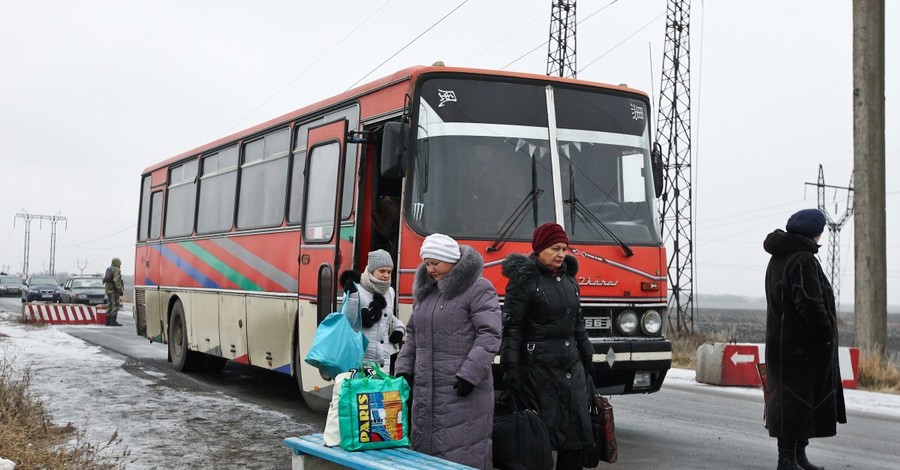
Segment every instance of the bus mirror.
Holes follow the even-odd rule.
[[[381,166],[380,170],[383,177],[396,179],[403,177],[403,164],[407,150],[406,149],[406,139],[409,134],[407,125],[403,123],[394,121],[385,124],[382,137],[381,156]]]
[[[662,156],[661,145],[657,142],[655,142],[651,154],[651,161],[653,180],[656,199],[657,198],[661,197],[664,187],[664,178]]]

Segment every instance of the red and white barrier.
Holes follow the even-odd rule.
[[[698,347],[696,361],[696,381],[716,385],[739,386],[761,386],[756,364],[765,362],[765,345],[749,343],[706,343]],[[840,347],[838,353],[842,381],[844,388],[856,389],[858,382],[859,348]]]
[[[98,314],[98,308],[93,306],[70,304],[55,304],[27,303],[23,305],[22,315],[25,321],[31,323],[68,324],[101,324],[105,323],[105,307],[103,307],[103,319]]]

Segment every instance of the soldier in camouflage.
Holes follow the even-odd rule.
[[[124,292],[124,288],[120,270],[121,262],[120,258],[113,258],[111,262],[111,266],[107,268],[104,278],[104,282],[106,293],[108,298],[106,326],[123,326],[117,320],[117,315],[120,303],[120,298]]]

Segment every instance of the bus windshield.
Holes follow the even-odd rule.
[[[609,90],[519,81],[494,81],[444,77],[426,80],[420,86],[416,120],[416,144],[414,152],[409,222],[425,233],[439,232],[462,239],[497,239],[501,236],[511,240],[528,241],[536,225],[556,220],[557,211],[562,210],[564,224],[572,242],[617,243],[659,245],[660,239],[650,166],[650,141],[647,120],[648,104],[642,97]]]

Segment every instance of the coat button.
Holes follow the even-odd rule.
[[[566,313],[571,313],[571,309],[569,308],[567,308],[566,311]]]
[[[380,344],[384,344],[384,343],[383,339],[381,342],[380,340]]]
[[[561,278],[560,277],[556,277],[556,279],[559,283],[561,280]]]
[[[569,346],[570,342],[569,344],[569,341],[565,341],[565,346]]]
[[[571,378],[571,373],[566,373],[566,377],[567,379]]]
[[[383,316],[383,317],[387,317],[387,316],[386,312]]]

